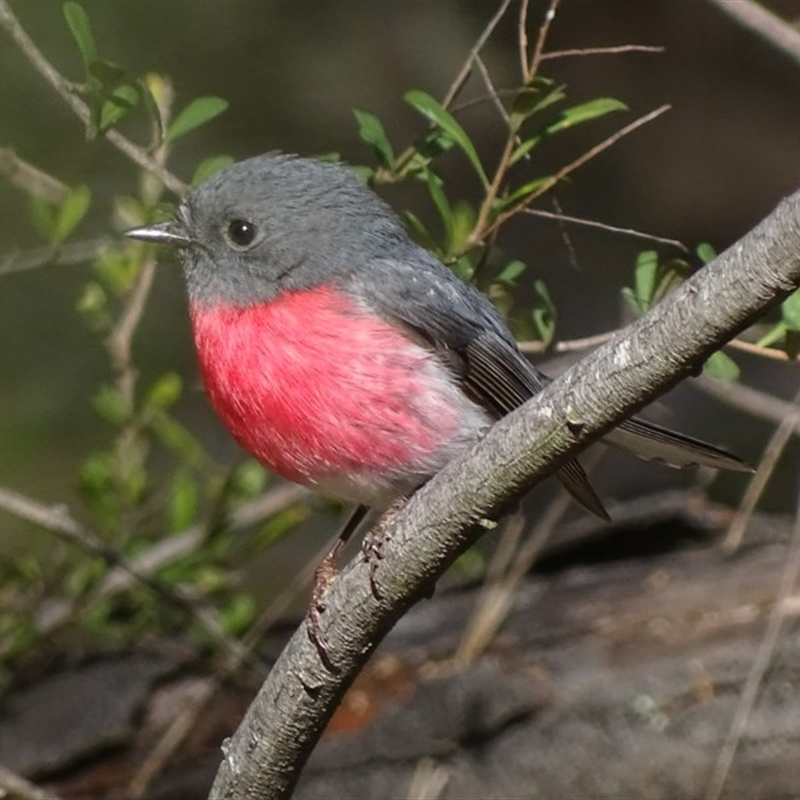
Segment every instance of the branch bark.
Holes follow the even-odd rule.
[[[328,592],[320,627],[334,672],[324,667],[303,623],[281,654],[234,736],[223,744],[224,757],[211,792],[212,798],[283,798],[289,796],[302,767],[347,687],[388,631],[415,602],[428,593],[444,570],[482,534],[481,520],[495,516],[497,511],[609,428],[685,377],[719,346],[800,285],[800,191],[784,201],[767,219],[644,317],[618,333],[519,410],[498,422],[477,446],[453,462],[414,495],[386,527],[386,538],[375,576],[381,597],[374,597],[370,587],[370,567],[360,555],[347,566]]]

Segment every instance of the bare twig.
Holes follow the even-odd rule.
[[[55,205],[62,203],[69,194],[69,187],[54,177],[20,158],[11,148],[0,147],[0,173],[6,176],[11,183],[31,195],[39,197]]]
[[[751,478],[736,514],[729,528],[723,543],[724,549],[729,552],[735,552],[741,544],[741,540],[772,473],[789,440],[800,424],[800,392],[793,400],[794,411],[782,420],[771,437],[760,460],[756,471]]]
[[[0,796],[7,800],[58,800],[57,796],[40,788],[23,777],[17,774],[0,764]]]
[[[28,60],[87,127],[91,121],[91,113],[89,107],[75,93],[73,85],[56,70],[23,29],[6,0],[0,0],[0,25],[17,45]],[[186,184],[179,179],[142,148],[136,145],[116,130],[111,129],[105,133],[105,138],[135,163],[158,178],[166,188],[180,197],[186,190]]]
[[[213,675],[196,684],[183,712],[176,718],[139,766],[128,787],[130,796],[134,798],[143,797],[151,783],[166,766],[194,728],[198,718],[220,689],[224,681],[233,675],[243,666],[244,660],[241,655],[229,654]],[[307,560],[303,567],[284,588],[278,596],[272,600],[242,638],[242,653],[251,653],[266,634],[283,614],[299,592],[308,586],[321,560],[330,550],[331,542],[327,541],[321,549]]]
[[[135,390],[137,374],[131,355],[132,340],[142,316],[152,284],[156,266],[155,255],[150,255],[143,264],[127,297],[123,311],[105,342],[116,377],[118,389],[127,409],[132,412],[135,402]]]
[[[775,424],[780,424],[788,417],[794,416],[796,409],[793,404],[739,383],[719,381],[705,376],[700,376],[691,383],[700,390],[732,407],[766,420]],[[800,424],[795,424],[794,429],[795,433],[800,433]]]
[[[560,0],[550,0],[549,4],[542,23],[539,28],[536,43],[533,54],[524,74],[524,85],[530,85],[537,75],[544,51],[545,42],[546,42],[550,27],[556,16],[560,4]]]
[[[611,233],[637,238],[677,248],[685,253],[689,253],[689,248],[678,240],[658,236],[633,229],[620,227],[594,220],[546,211],[540,209],[526,208],[522,212],[531,215],[556,220],[561,222],[595,228]]]
[[[480,56],[476,56],[475,62],[488,91],[489,97],[492,103],[505,123],[508,124],[509,120],[509,116],[499,96],[498,92],[486,67],[483,60]]]
[[[112,245],[112,240],[108,237],[99,237],[94,239],[61,244],[56,247],[43,247],[11,253],[0,261],[0,274],[16,272],[47,266],[63,266],[84,263],[96,258]]]
[[[664,53],[666,48],[662,46],[636,45],[622,45],[618,46],[601,47],[568,49],[543,53],[540,60],[542,61],[570,57],[577,57],[599,55],[615,55],[635,52],[638,53]]]
[[[705,792],[706,800],[716,800],[720,797],[751,714],[767,669],[772,659],[778,640],[782,624],[787,613],[787,600],[791,595],[800,575],[800,486],[798,486],[798,502],[795,515],[792,537],[789,545],[786,564],[781,574],[777,592],[757,654],[742,691],[741,697]]]
[[[511,0],[503,0],[479,36],[461,68],[448,89],[442,101],[443,107],[448,108],[457,96],[468,78],[472,68],[473,64],[498,24],[507,11]]]
[[[748,0],[707,0],[714,6],[737,23],[759,36],[776,49],[788,56],[800,65],[800,32],[767,9],[762,4]]]
[[[491,204],[487,207],[484,216],[480,216],[473,231],[469,238],[469,244],[474,245],[480,237],[478,233],[480,224],[484,236],[496,230],[508,219],[527,207],[536,199],[573,172],[615,144],[624,137],[646,124],[654,120],[670,109],[670,105],[664,105],[640,117],[617,131],[591,148],[574,160],[560,169],[540,186],[536,191],[525,197],[497,216],[488,226],[486,222],[491,210]],[[508,153],[504,153],[505,169],[511,154],[511,148],[507,147]],[[498,189],[501,181],[497,179],[496,183]],[[491,198],[493,203],[497,193]]]
[[[203,523],[198,523],[185,531],[159,540],[143,553],[130,562],[132,570],[128,571],[118,566],[109,570],[84,601],[89,604],[129,589],[137,580],[136,575],[152,576],[165,566],[195,550],[201,545],[207,534],[207,526]],[[282,484],[236,510],[224,524],[228,530],[235,531],[254,526],[290,505],[304,498],[308,493],[308,489],[292,484]],[[40,634],[52,633],[72,618],[77,602],[63,599],[56,603],[50,603],[45,617],[37,619],[37,629]]]
[[[240,654],[242,650],[241,645],[224,631],[215,613],[179,586],[169,586],[152,576],[142,574],[129,564],[120,552],[104,542],[88,529],[77,522],[63,505],[48,506],[11,490],[0,487],[0,507],[20,518],[34,523],[54,534],[70,545],[77,547],[85,553],[102,559],[106,564],[119,567],[142,584],[147,586],[159,596],[188,613],[212,640],[226,652]]]
[[[506,618],[511,607],[516,589],[523,578],[529,572],[552,533],[572,504],[569,495],[562,487],[547,507],[525,543],[517,550],[514,543],[522,533],[524,519],[520,513],[512,518],[501,540],[476,603],[476,607],[465,630],[454,657],[457,663],[470,663],[479,657],[491,643]],[[600,450],[591,453],[583,464],[589,473],[596,466],[603,454]]]

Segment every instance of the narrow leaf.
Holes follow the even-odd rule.
[[[234,162],[233,158],[227,155],[217,155],[206,159],[201,162],[196,169],[191,181],[192,185],[197,185],[210,177],[214,174],[229,166]]]
[[[550,135],[581,123],[595,119],[615,111],[626,111],[628,106],[613,98],[598,98],[567,109],[559,115],[558,119],[546,128],[546,133]]]
[[[527,155],[532,149],[540,143],[542,137],[535,136],[523,141],[520,145],[518,145],[510,156],[509,165],[512,166]]]
[[[359,126],[359,137],[372,148],[380,164],[390,169],[394,163],[395,159],[392,147],[389,141],[382,123],[377,117],[370,113],[357,110],[353,111]]]
[[[450,113],[441,104],[428,94],[419,90],[411,90],[404,95],[404,99],[412,106],[442,129],[460,147],[472,164],[484,186],[488,186],[488,179],[472,142],[462,127]]]
[[[641,252],[637,258],[635,270],[635,295],[639,308],[643,311],[647,311],[651,306],[656,283],[656,275],[658,267],[658,254],[653,250]]]
[[[102,85],[109,88],[119,83],[125,75],[125,70],[118,65],[108,61],[100,59],[96,59],[89,64],[88,69],[88,73]]]
[[[224,112],[228,106],[228,102],[222,98],[214,97],[200,97],[192,101],[180,112],[169,126],[164,138],[168,142],[173,142],[190,131],[208,122]]]
[[[54,243],[60,243],[67,239],[84,218],[88,210],[91,200],[91,193],[88,187],[84,185],[80,185],[71,189],[67,197],[60,207],[56,220],[52,238]]]
[[[71,0],[63,5],[63,10],[67,24],[76,43],[82,57],[86,71],[89,72],[90,65],[98,59],[97,51],[88,17],[82,6],[78,3]]]
[[[800,290],[794,292],[785,299],[781,306],[781,314],[783,321],[789,329],[796,331],[800,331]]]
[[[696,251],[697,255],[705,265],[715,259],[717,254],[714,248],[709,243],[702,243],[696,247]]]
[[[137,106],[140,100],[139,90],[135,87],[130,85],[124,85],[116,88],[110,96],[103,104],[100,111],[99,126],[99,133],[105,133]]]
[[[739,378],[740,371],[738,365],[726,354],[719,350],[711,355],[704,365],[704,371],[711,376],[721,380],[730,381],[734,381]]]

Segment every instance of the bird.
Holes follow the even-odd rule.
[[[395,211],[347,165],[284,153],[269,153],[236,162],[187,191],[170,220],[126,230],[127,237],[177,248],[180,254],[199,369],[212,406],[236,442],[262,465],[284,478],[356,505],[345,540],[369,510],[382,511],[407,497],[482,436],[492,424],[541,391],[551,380],[522,354],[506,322],[487,297],[414,240]],[[632,416],[604,435],[604,442],[673,466],[702,465],[736,471],[750,470],[740,458],[724,449]],[[609,516],[577,459],[557,469],[556,477],[581,505],[604,520]],[[331,559],[318,570],[315,595],[319,599],[331,577]]]

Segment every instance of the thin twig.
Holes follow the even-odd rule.
[[[446,108],[453,102],[468,78],[473,64],[499,22],[505,14],[512,0],[503,0],[498,9],[481,32],[460,70],[449,87],[442,101],[442,105]]]
[[[112,596],[128,589],[138,581],[135,575],[153,576],[164,567],[198,548],[203,542],[207,533],[207,526],[203,521],[180,533],[162,538],[130,562],[132,570],[128,571],[120,567],[115,567],[108,571],[84,601],[90,605],[99,600]],[[236,531],[257,525],[288,506],[304,498],[308,493],[308,489],[292,484],[283,484],[266,492],[260,497],[245,504],[231,514],[225,525],[227,530]],[[37,631],[41,634],[50,634],[66,623],[75,613],[76,601],[63,599],[56,603],[49,603],[46,617],[37,619]]]
[[[196,686],[183,711],[167,729],[139,766],[128,787],[128,794],[135,799],[143,797],[152,782],[163,770],[195,727],[198,718],[220,689],[224,681],[234,675],[245,663],[241,655],[229,654],[216,671]],[[307,560],[303,567],[273,600],[267,606],[241,639],[242,653],[247,654],[251,653],[286,610],[302,589],[308,586],[320,561],[330,550],[331,542],[327,540],[321,549]]]
[[[83,526],[70,516],[68,509],[63,505],[48,506],[14,491],[0,487],[0,507],[18,517],[34,523],[56,535],[63,541],[92,556],[102,559],[107,565],[119,567],[159,596],[186,612],[204,631],[209,638],[226,651],[238,655],[242,653],[241,644],[226,633],[215,612],[200,602],[180,586],[169,586],[154,577],[140,573],[129,563],[119,551],[104,542],[87,528]]]
[[[644,125],[654,120],[670,109],[670,105],[664,105],[640,117],[600,142],[577,158],[559,170],[541,185],[536,191],[525,197],[502,213],[497,215],[493,222],[484,229],[484,235],[490,233],[501,226],[508,219],[527,207],[536,199],[573,172],[615,144],[623,138]],[[470,245],[474,243],[470,236]]]
[[[788,416],[792,416],[796,409],[791,403],[759,391],[740,383],[720,381],[703,375],[695,379],[691,384],[707,394],[725,403],[731,407],[776,424],[780,423]],[[800,433],[800,423],[794,426],[794,432]]]
[[[45,172],[22,159],[10,148],[0,147],[0,174],[5,175],[11,183],[32,196],[39,197],[54,205],[59,205],[64,202],[70,191],[67,185]]]
[[[528,58],[528,45],[527,20],[529,0],[521,0],[517,29],[518,29],[518,55],[520,62],[520,70],[521,80],[524,85],[527,76]]]
[[[735,516],[729,528],[723,543],[723,548],[730,553],[737,551],[754,511],[781,455],[800,422],[800,391],[793,400],[794,411],[782,420],[771,437],[759,462],[757,470],[752,476]]]
[[[111,332],[104,342],[110,358],[112,367],[116,374],[117,387],[127,409],[132,411],[135,403],[135,391],[137,374],[132,357],[132,340],[142,316],[152,285],[156,266],[155,255],[150,255],[142,266],[127,297],[123,311]]]
[[[83,263],[94,260],[113,244],[112,239],[108,237],[97,237],[99,238],[62,244],[55,247],[43,247],[11,253],[0,260],[0,274],[4,274],[34,269],[46,266],[63,266]]]
[[[556,16],[560,4],[560,0],[550,0],[550,2],[542,23],[539,28],[536,45],[525,74],[524,85],[530,85],[537,75],[544,51],[545,42],[549,33],[550,27]]]
[[[674,247],[685,253],[689,253],[689,248],[678,240],[657,236],[633,229],[620,227],[594,220],[546,211],[541,209],[525,208],[522,212],[531,215],[556,220],[561,222],[595,228],[611,233],[637,238]]]
[[[730,18],[748,30],[758,35],[773,47],[800,64],[800,32],[759,3],[748,0],[707,0],[713,5]]]
[[[553,531],[570,507],[572,502],[569,494],[562,487],[550,503],[533,529],[526,543],[511,557],[513,548],[506,543],[498,551],[497,562],[491,565],[490,572],[477,600],[476,607],[466,627],[454,657],[457,664],[471,663],[482,654],[491,643],[507,616],[518,584],[530,570]],[[519,538],[524,520],[519,517],[508,526],[504,535],[512,541]],[[604,454],[602,450],[594,450],[584,460],[584,465],[590,473]]]
[[[43,77],[87,127],[91,124],[91,112],[87,104],[76,95],[73,85],[56,70],[21,26],[6,0],[0,0],[0,25],[8,34],[39,74]],[[158,178],[166,188],[180,197],[186,190],[187,186],[154,158],[113,128],[105,133],[105,138],[135,163]]]
[[[782,624],[787,611],[787,601],[796,586],[800,572],[800,486],[798,486],[798,499],[792,536],[789,545],[786,564],[781,574],[777,592],[757,654],[742,691],[741,697],[705,792],[706,800],[718,800],[724,787],[732,764],[756,701],[764,676],[773,656],[779,637]]]
[[[666,48],[662,46],[634,45],[621,45],[617,46],[585,48],[568,49],[543,53],[540,59],[542,61],[570,57],[575,57],[599,55],[614,55],[634,52],[645,53],[664,53]]]
[[[6,800],[59,800],[56,795],[37,786],[21,776],[0,764],[0,796]]]
[[[487,88],[490,99],[505,123],[509,124],[509,116],[500,98],[497,90],[491,78],[491,76],[483,60],[480,56],[476,56],[475,61],[482,78]]]

